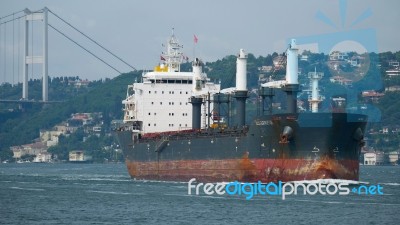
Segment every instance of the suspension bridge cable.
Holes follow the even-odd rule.
[[[47,25],[52,28],[59,33],[69,40],[77,45],[81,48],[83,49],[90,54],[105,64],[117,72],[121,74],[122,73],[115,68],[106,62],[102,59],[97,56],[93,53],[81,45],[65,34],[56,28],[54,27],[50,24]]]
[[[20,10],[20,11],[12,13],[8,15],[1,17],[0,18],[1,19],[8,18],[6,17],[14,16],[14,15],[19,13],[24,12],[24,10]]]
[[[25,15],[17,17],[16,18],[5,21],[1,23],[0,24],[1,25],[11,22],[14,20],[19,19],[23,17],[25,17]]]
[[[4,38],[3,42],[4,58],[4,82],[6,82],[6,78],[7,66],[6,61],[7,63],[6,56],[6,51],[7,53],[6,49],[7,45],[6,47],[6,34],[7,30],[6,29],[6,25],[4,25]]]
[[[3,43],[4,59],[4,63],[3,68],[4,66],[4,71],[3,78],[5,83],[6,81],[6,46],[6,24],[13,21],[17,19],[25,16],[25,15],[15,18],[15,14],[18,14],[24,11],[25,10],[20,10],[22,11],[15,12],[5,16],[1,17],[0,16],[0,43],[1,41],[1,28],[4,23],[4,38]],[[14,22],[13,24],[13,54],[14,52]],[[14,54],[13,56],[13,83],[14,81]],[[9,17],[12,16],[13,18],[9,20],[5,21],[4,20],[5,18]],[[1,22],[2,20],[5,22]]]
[[[18,77],[18,81],[17,83],[21,82],[20,81],[20,44],[19,44],[21,39],[20,36],[20,25],[21,21],[22,20],[18,19],[18,48],[17,69]]]
[[[0,27],[0,50],[4,50],[3,49],[2,46],[2,28],[1,30],[2,26],[1,26]],[[3,53],[1,51],[0,52],[0,65],[1,67],[2,57],[1,59],[2,55],[1,53]],[[1,25],[1,18],[0,19],[0,25]]]
[[[33,42],[34,37],[33,39],[34,35],[33,37],[34,27],[34,20],[32,20],[31,23],[31,55],[30,53],[31,61],[31,80],[35,80],[33,78],[33,69],[34,65],[33,60],[33,44],[34,40]],[[29,84],[29,81],[28,82]]]
[[[35,14],[33,13],[41,12],[42,10],[41,8],[40,10],[34,11],[29,11],[29,14],[27,11],[24,15],[17,17],[14,18],[3,22],[1,23],[0,24],[0,25],[8,23],[13,21],[24,17],[30,14]],[[7,17],[12,16],[12,14],[2,17],[0,17],[0,20]],[[15,13],[16,14],[17,14],[21,12],[23,12],[26,10],[22,10]]]
[[[14,86],[15,82],[15,40],[14,42],[15,38],[15,28],[14,17],[14,13],[13,15],[13,36],[12,34],[13,39],[12,44],[13,42],[13,68],[12,72],[13,70],[12,86]]]
[[[133,66],[128,63],[113,53],[109,50],[104,47],[94,40],[87,35],[83,33],[83,32],[79,30],[69,23],[56,14],[50,10],[48,11],[51,13],[59,19],[81,34],[103,49],[112,55],[125,64],[135,70],[136,70]]]

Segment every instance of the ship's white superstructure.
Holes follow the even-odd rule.
[[[220,91],[220,84],[213,83],[201,69],[202,62],[196,58],[193,63],[193,72],[180,72],[180,65],[184,57],[180,50],[182,47],[178,42],[174,34],[172,35],[167,43],[167,52],[161,56],[165,62],[155,68],[154,71],[143,73],[141,82],[137,82],[128,86],[127,97],[123,102],[124,106],[124,123],[133,123],[133,130],[142,133],[151,133],[191,129],[192,123],[192,107],[189,101],[190,97],[196,95],[202,95],[206,96],[210,93],[216,93]],[[206,115],[208,104],[202,104],[202,121],[206,121]],[[205,128],[206,124],[202,123],[202,128]]]

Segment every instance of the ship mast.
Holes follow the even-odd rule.
[[[167,52],[162,54],[162,56],[165,60],[166,65],[167,63],[168,68],[168,72],[180,72],[180,65],[182,62],[182,53],[180,50],[183,46],[179,44],[178,40],[177,39],[174,34],[174,29],[172,29],[172,34],[168,42],[167,43]]]
[[[311,81],[311,88],[312,90],[311,95],[308,100],[310,104],[311,111],[314,113],[317,113],[318,111],[318,104],[323,101],[319,93],[318,81],[323,77],[323,73],[317,72],[316,71],[316,67],[314,72],[309,72],[308,75]]]

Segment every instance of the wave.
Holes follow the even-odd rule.
[[[186,184],[189,182],[179,181],[168,181],[156,180],[152,180],[136,179],[129,179],[135,182],[142,183],[161,183],[176,184]]]
[[[400,186],[400,183],[378,183],[380,184],[390,186]]]
[[[170,194],[166,193],[163,195],[171,196],[186,197],[192,197],[207,198],[223,199],[228,199],[228,197],[221,196],[205,195],[201,195],[191,194],[193,195],[185,194]]]
[[[292,201],[307,202],[325,203],[326,204],[341,204],[358,205],[377,205],[394,206],[400,206],[400,204],[396,203],[387,203],[369,202],[358,202],[360,201],[355,202],[351,202],[333,201],[324,201],[310,200],[306,200],[290,199]],[[288,201],[288,199],[284,201]]]
[[[108,191],[101,191],[93,190],[89,190],[85,192],[95,193],[106,194],[124,195],[143,195],[145,194],[139,193],[134,193],[124,192]]]
[[[45,191],[45,189],[35,188],[28,188],[14,187],[10,187],[10,189],[22,190],[35,191]]]
[[[123,182],[131,182],[131,180],[129,179],[122,179],[124,180],[120,179],[104,178],[88,178],[86,179],[80,179],[78,180],[93,181],[108,181]]]
[[[108,176],[102,177],[84,176],[65,176],[60,178],[61,180],[74,181],[104,181],[121,182],[129,182],[133,181],[129,178],[123,177],[114,177]],[[125,179],[120,179],[122,178],[127,178]],[[59,179],[55,179],[53,180],[57,180]]]

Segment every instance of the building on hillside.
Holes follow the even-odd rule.
[[[18,146],[14,146],[10,147],[10,149],[13,153],[13,158],[18,159],[25,155],[39,155],[37,154],[42,153],[47,152],[47,149],[48,147],[44,144],[40,142],[35,142],[35,143]]]
[[[388,155],[388,161],[390,165],[399,165],[399,156],[400,152],[398,151],[391,151],[393,152],[389,152]]]
[[[273,68],[272,66],[263,66],[258,69],[262,72],[263,72],[267,73],[272,72]]]
[[[83,87],[87,87],[90,83],[91,82],[87,79],[83,80],[81,79],[77,79],[75,80],[68,80],[68,84],[71,85],[75,86],[77,88]]]
[[[393,68],[399,68],[400,64],[399,61],[394,60],[390,60],[388,63],[390,67],[391,66]]]
[[[400,69],[396,68],[397,69],[390,69],[385,71],[387,76],[389,76],[389,78],[395,76],[399,76],[400,74]]]
[[[385,93],[386,91],[391,92],[396,92],[400,91],[400,85],[393,85],[395,86],[390,86],[385,88]]]
[[[378,102],[380,98],[384,96],[386,94],[377,92],[374,90],[370,90],[368,91],[364,91],[362,92],[362,96],[365,100],[369,100],[373,102]]]
[[[341,61],[346,60],[348,59],[348,55],[349,54],[338,51],[334,51],[329,55],[329,59],[332,61]]]
[[[61,124],[54,126],[54,130],[57,131],[64,132],[62,133],[67,133],[68,129],[67,131],[67,127],[65,123]]]
[[[335,83],[346,86],[352,86],[352,83],[353,81],[344,77],[340,76],[334,76],[330,78],[330,82],[333,83]]]
[[[364,165],[384,165],[385,161],[385,156],[384,152],[378,151],[374,151],[376,152],[368,152],[364,154]]]
[[[359,67],[364,63],[365,59],[364,57],[356,55],[355,55],[351,57],[348,61],[349,64],[354,67]]]
[[[92,157],[86,154],[85,151],[81,150],[76,150],[74,151],[70,151],[69,154],[69,162],[78,162],[82,163],[86,162],[90,162],[92,161]]]
[[[40,153],[36,155],[32,162],[39,163],[46,163],[51,162],[52,158],[52,154],[47,152],[42,152],[44,153]]]
[[[66,133],[66,131],[55,131],[57,130],[50,131],[42,130],[44,131],[40,131],[40,140],[41,142],[46,144],[47,147],[50,147],[58,144],[58,137],[61,135]]]
[[[301,55],[300,58],[301,61],[308,61],[309,60],[309,56],[307,55]]]

